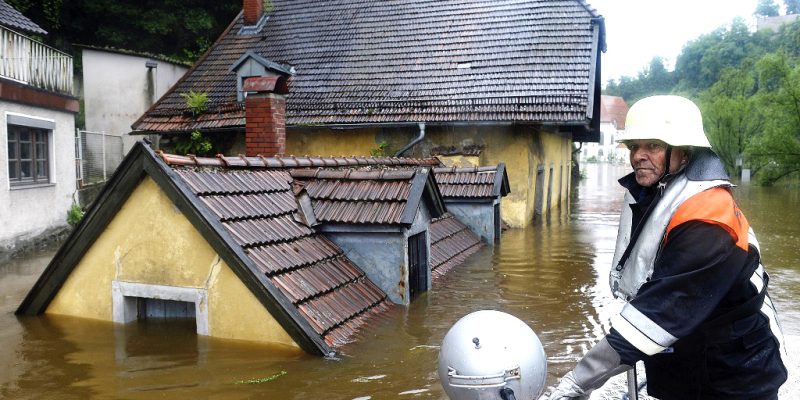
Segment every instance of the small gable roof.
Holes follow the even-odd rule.
[[[237,101],[235,74],[228,69],[247,52],[295,70],[287,99],[286,126],[442,123],[476,122],[546,124],[562,126],[578,135],[593,131],[599,105],[599,51],[605,51],[603,18],[583,0],[541,0],[519,1],[474,0],[405,0],[392,2],[356,1],[274,0],[269,18],[259,32],[241,34],[243,19],[241,13],[193,68],[131,127],[137,132],[171,133],[198,130],[244,129],[244,106]],[[191,90],[208,93],[207,112],[193,119],[181,95]]]
[[[314,169],[292,170],[291,174],[293,178],[302,182],[312,201],[315,216],[318,221],[325,223],[368,224],[393,224],[410,225],[414,222],[420,203],[426,204],[433,218],[441,216],[445,211],[437,186],[428,168],[398,170],[386,169],[362,170],[340,169],[336,170]]]
[[[15,9],[10,5],[4,1],[0,0],[0,26],[4,26],[13,29],[22,31],[28,33],[46,35],[47,32],[31,20]]]
[[[284,170],[266,170],[262,168],[222,168],[218,166],[202,166],[204,158],[189,166],[190,157],[160,156],[139,142],[128,154],[84,218],[57,253],[17,310],[18,314],[32,315],[44,312],[68,276],[137,186],[144,176],[150,176],[196,228],[245,285],[268,310],[300,347],[312,354],[326,355],[350,341],[355,333],[374,316],[386,312],[393,307],[383,292],[369,280],[361,270],[346,257],[338,246],[295,218],[298,206],[294,197],[290,174]]]
[[[602,95],[601,98],[601,122],[607,122],[611,123],[619,130],[625,129],[625,121],[629,108],[624,99],[618,96]]]
[[[505,196],[510,192],[509,182],[504,162],[495,166],[473,167],[442,167],[434,168],[435,176],[443,197],[447,200],[462,199],[494,199]]]

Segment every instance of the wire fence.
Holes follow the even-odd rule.
[[[111,176],[123,159],[123,141],[121,135],[110,134],[103,132],[94,132],[77,129],[75,138],[76,152],[76,177],[79,188],[106,182]]]

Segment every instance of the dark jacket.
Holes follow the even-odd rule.
[[[629,343],[618,331],[612,329],[607,340],[620,355],[623,364],[632,365],[640,359],[645,362],[648,394],[661,399],[776,399],[778,389],[788,376],[782,361],[777,335],[772,332],[768,318],[761,308],[772,304],[766,293],[766,280],[760,293],[750,281],[760,264],[760,256],[756,247],[741,241],[742,233],[707,218],[704,209],[697,218],[684,214],[671,223],[656,260],[652,275],[629,304],[679,340],[659,355],[648,356]],[[640,222],[646,208],[654,200],[655,192],[638,186],[633,179],[620,180],[639,201],[633,205],[633,230]],[[747,222],[730,197],[725,213],[734,213],[732,219]],[[716,198],[730,196],[726,188],[716,188]],[[704,207],[717,207],[714,203]]]

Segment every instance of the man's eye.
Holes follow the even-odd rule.
[[[655,150],[659,150],[661,147],[661,145],[657,143],[648,143],[647,146],[648,150],[655,151]]]

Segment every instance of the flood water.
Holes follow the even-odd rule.
[[[606,278],[611,261],[622,194],[615,180],[628,170],[624,167],[591,164],[583,166],[587,177],[574,192],[571,205],[525,229],[505,231],[499,246],[484,249],[434,285],[433,289],[373,328],[335,360],[280,352],[268,347],[195,336],[193,321],[121,325],[66,317],[14,317],[13,312],[52,256],[52,250],[0,265],[0,398],[19,399],[155,399],[365,399],[446,398],[437,377],[438,346],[451,325],[464,315],[483,308],[509,312],[529,324],[540,337],[548,357],[548,386],[572,367],[585,350],[601,338],[608,326],[607,321],[621,306],[610,297]],[[779,310],[785,334],[800,335],[800,206],[800,189],[741,186],[735,193],[761,243],[764,262],[771,274],[770,290]]]

